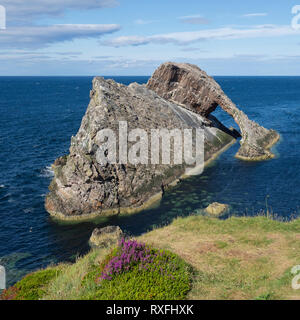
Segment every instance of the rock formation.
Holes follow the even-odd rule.
[[[163,64],[156,70],[147,84],[148,88],[154,91],[160,96],[169,101],[180,104],[196,112],[205,117],[209,118],[211,113],[219,106],[231,116],[238,125],[241,131],[241,146],[236,156],[237,157],[244,160],[262,160],[271,158],[274,156],[268,149],[279,139],[279,135],[273,130],[268,130],[248,118],[244,112],[238,109],[236,105],[228,98],[216,81],[195,65],[180,63],[175,63],[169,62]]]
[[[205,209],[205,212],[214,217],[219,217],[225,213],[227,210],[228,212],[229,206],[227,204],[223,204],[216,202],[212,203]]]
[[[167,186],[177,181],[184,175],[186,167],[184,164],[174,164],[174,161],[169,164],[149,164],[99,163],[97,155],[103,148],[103,144],[99,140],[98,134],[103,129],[109,128],[115,132],[119,132],[119,121],[127,121],[128,131],[138,128],[143,128],[148,134],[153,129],[168,129],[203,128],[205,136],[204,144],[205,150],[204,159],[209,160],[216,154],[235,141],[232,132],[226,128],[216,119],[212,117],[208,120],[202,115],[191,111],[175,103],[165,100],[144,85],[133,84],[126,86],[117,83],[112,80],[105,80],[99,76],[93,80],[93,88],[90,95],[91,100],[78,132],[71,140],[70,154],[57,159],[53,165],[54,177],[49,188],[50,192],[46,198],[45,207],[50,214],[61,219],[82,219],[121,213],[139,211],[162,195]],[[136,143],[128,141],[128,150]],[[175,149],[172,143],[171,152]],[[147,142],[141,140],[142,144]],[[117,148],[120,148],[117,142]]]
[[[92,247],[105,248],[107,248],[112,247],[117,245],[125,235],[119,226],[106,226],[108,227],[100,228],[96,228],[94,229],[90,238],[89,242]]]

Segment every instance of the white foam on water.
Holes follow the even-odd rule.
[[[52,166],[46,166],[45,168],[41,170],[41,172],[40,176],[43,177],[49,178],[54,176],[54,172],[51,167]]]
[[[16,201],[11,197],[12,195],[13,194],[9,193],[8,194],[4,196],[9,197],[8,201],[7,199],[8,203],[12,203]]]
[[[0,187],[1,188],[5,188],[5,185],[1,184]]]
[[[27,214],[28,213],[30,213],[34,211],[34,208],[25,208],[27,209],[23,209],[23,212]]]

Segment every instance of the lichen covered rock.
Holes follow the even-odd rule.
[[[119,245],[118,244],[125,235],[124,234],[119,226],[106,226],[108,227],[100,228],[96,228],[94,229],[90,238],[89,242],[92,247],[107,248],[115,246]]]
[[[223,204],[216,202],[212,203],[204,210],[210,215],[216,217],[218,217],[225,213],[229,208],[230,207],[226,204]]]

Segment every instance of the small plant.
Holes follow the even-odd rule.
[[[215,244],[218,249],[222,249],[227,247],[228,245],[228,243],[223,241],[216,241]]]
[[[269,293],[262,294],[255,298],[255,300],[272,300],[273,296],[274,296],[273,292],[267,292]]]

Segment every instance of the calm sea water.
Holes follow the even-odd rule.
[[[102,220],[91,223],[70,224],[54,222],[44,209],[44,198],[53,173],[48,169],[56,158],[68,152],[71,136],[76,134],[89,101],[92,77],[0,77],[0,263],[7,268],[9,284],[13,283],[26,273],[49,264],[64,261],[69,261],[88,250],[87,241],[95,225],[119,224],[121,228],[134,235],[138,235],[156,226],[169,223],[175,217],[199,212],[213,200],[231,205],[231,214],[242,215],[254,215],[267,207],[280,217],[289,219],[300,214],[300,77],[215,77],[226,93],[253,119],[267,127],[277,130],[283,138],[274,148],[277,158],[271,161],[252,163],[243,162],[233,158],[239,146],[235,145],[224,153],[201,175],[184,181],[166,194],[162,201],[153,208],[131,216]],[[113,77],[117,81],[126,84],[135,81],[142,83],[147,82],[148,77]],[[233,120],[220,109],[214,113],[226,126],[234,125]]]

